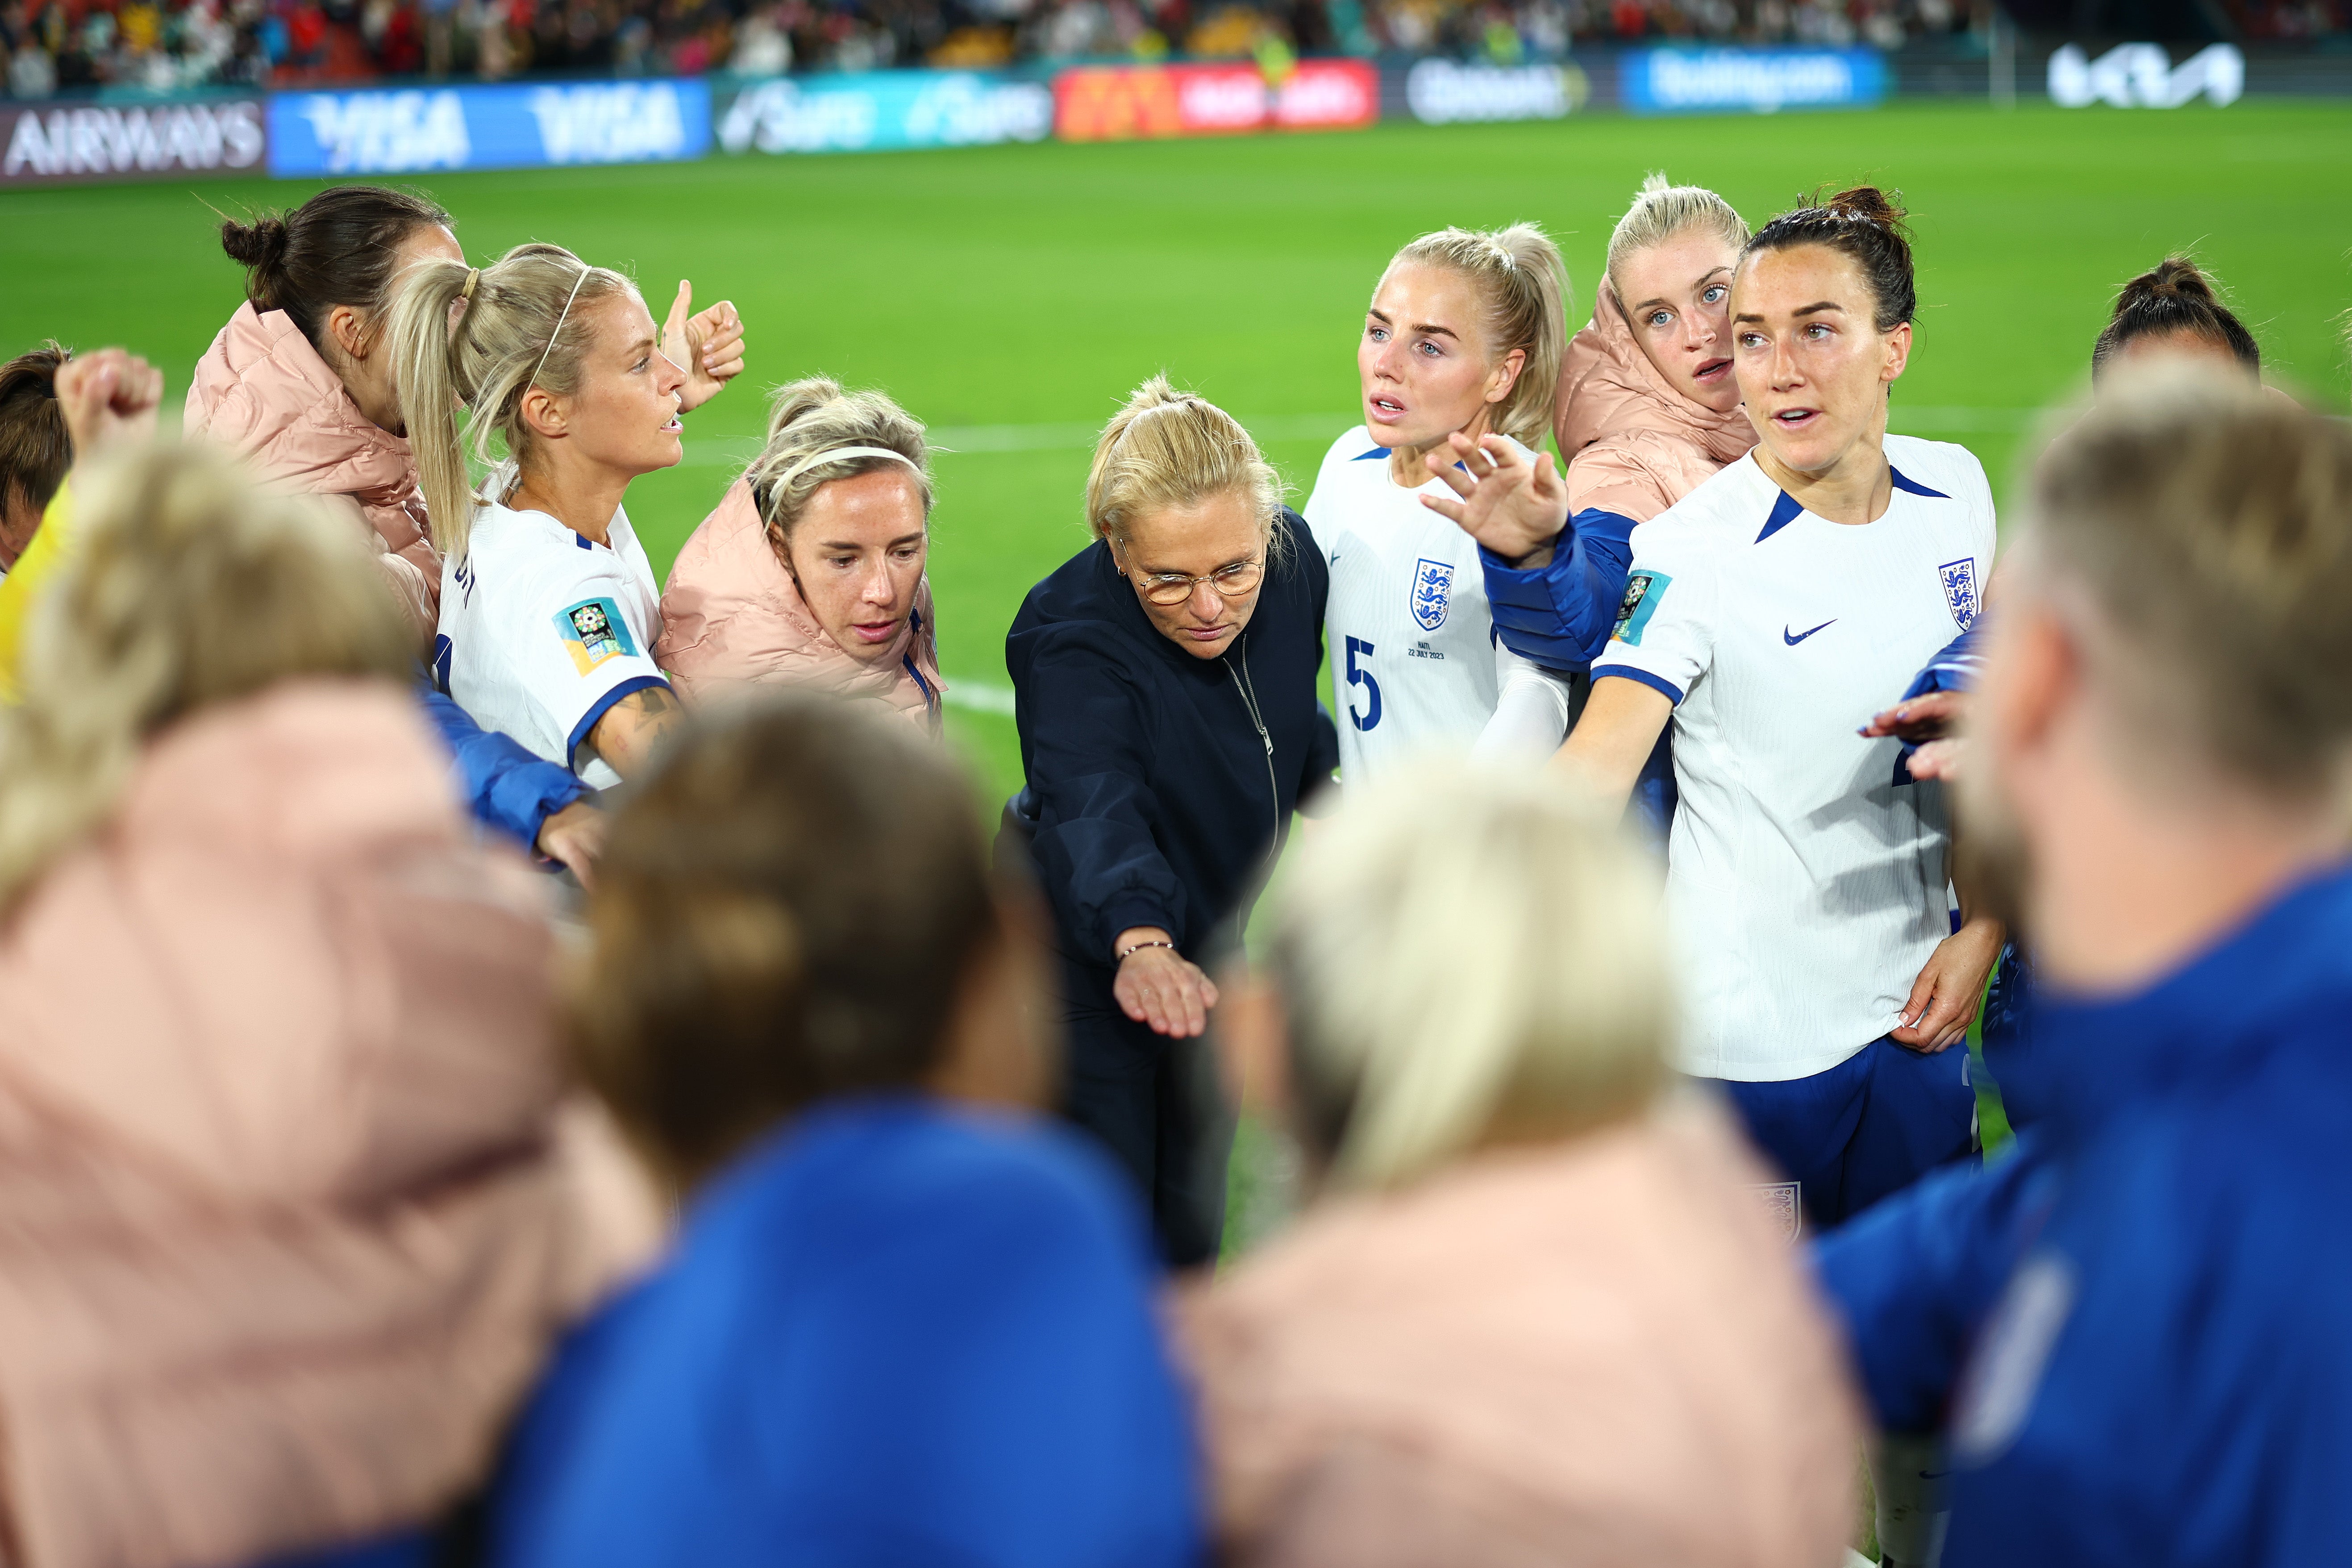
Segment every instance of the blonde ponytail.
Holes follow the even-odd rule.
[[[1533,449],[1549,434],[1559,369],[1567,338],[1565,312],[1570,279],[1558,248],[1539,226],[1523,222],[1493,232],[1450,228],[1422,236],[1398,251],[1390,265],[1414,264],[1445,268],[1465,277],[1476,289],[1485,317],[1488,356],[1497,363],[1515,350],[1525,353],[1522,367],[1509,392],[1493,409],[1490,427]]]
[[[1165,510],[1191,508],[1213,496],[1234,493],[1245,497],[1257,517],[1271,561],[1285,559],[1290,543],[1286,530],[1275,526],[1284,495],[1281,481],[1245,429],[1227,413],[1202,397],[1175,390],[1163,374],[1145,382],[1103,429],[1090,469],[1086,494],[1087,522],[1096,538],[1124,543],[1139,518]]]
[[[879,391],[846,392],[830,377],[815,376],[790,384],[773,393],[766,445],[745,471],[759,512],[780,554],[787,550],[791,533],[817,490],[832,480],[852,478],[884,468],[908,468],[916,480],[926,520],[934,502],[934,487],[922,424]],[[824,454],[856,447],[898,453],[906,464],[870,454],[825,458]]]
[[[532,436],[520,413],[524,395],[534,385],[560,396],[578,391],[583,357],[593,338],[593,306],[615,293],[635,293],[634,284],[616,271],[590,266],[559,246],[533,243],[515,247],[490,268],[476,269],[447,260],[425,261],[410,268],[392,309],[388,331],[403,414],[418,469],[435,544],[446,559],[464,560],[476,503],[455,408],[461,404],[468,410],[472,460],[486,468],[497,463],[493,437],[520,465],[530,462]]]
[[[356,534],[309,498],[261,487],[223,453],[200,443],[99,461],[75,480],[77,542],[58,579],[33,611],[24,647],[24,702],[0,714],[0,910],[13,906],[56,858],[89,833],[112,811],[149,738],[177,720],[297,676],[375,676],[404,683],[414,665],[413,637]]]

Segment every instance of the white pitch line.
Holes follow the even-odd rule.
[[[949,679],[943,700],[948,706],[1010,718],[1015,713],[1015,695],[1013,688],[986,681]]]

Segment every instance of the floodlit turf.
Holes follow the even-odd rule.
[[[948,678],[1002,692],[1002,637],[1026,585],[1078,546],[1086,449],[1069,431],[996,428],[1094,424],[1141,377],[1160,369],[1281,436],[1267,449],[1302,495],[1323,447],[1351,418],[1357,314],[1391,249],[1423,228],[1537,218],[1563,240],[1582,321],[1612,219],[1648,168],[1714,185],[1756,219],[1819,182],[1868,177],[1901,187],[1917,215],[1922,268],[1918,351],[1898,391],[1896,427],[1968,441],[2002,487],[2032,410],[2074,389],[2115,285],[2171,247],[2192,247],[2229,281],[2280,377],[2341,408],[2347,382],[2334,322],[2352,297],[2352,165],[2343,156],[2352,110],[2243,104],[2164,113],[1906,105],[1868,113],[1650,121],[1600,117],[1553,123],[1172,142],[713,162],[677,167],[442,175],[416,182],[457,213],[467,250],[481,260],[524,238],[551,239],[637,274],[658,315],[680,275],[741,307],[754,358],[750,380],[690,421],[688,466],[638,481],[629,505],[659,570],[724,488],[730,458],[761,426],[761,387],[814,371],[887,388],[934,426],[985,429],[941,461],[933,571]],[[161,359],[178,398],[196,356],[238,300],[238,274],[209,239],[206,205],[292,204],[315,186],[256,181],[34,192],[0,196],[0,352],[53,334],[84,346],[121,341]],[[960,707],[953,724],[999,792],[1018,784],[1010,719]]]

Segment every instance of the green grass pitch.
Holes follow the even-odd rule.
[[[1921,310],[1915,364],[1897,390],[1895,428],[1967,441],[2005,491],[2034,410],[2080,390],[2089,346],[2117,283],[2170,249],[2190,247],[2226,279],[2280,380],[2341,409],[2347,387],[2337,317],[2352,300],[2352,108],[2270,103],[2165,112],[1989,108],[1912,103],[1866,112],[1648,121],[1601,116],[1545,123],[1086,146],[1062,144],[826,158],[756,158],[623,169],[439,175],[415,181],[454,211],[467,252],[484,261],[522,239],[551,239],[638,276],[658,315],[680,276],[741,308],[753,359],[745,381],[690,421],[686,466],[636,482],[629,504],[659,572],[719,494],[763,418],[762,388],[814,371],[887,390],[963,449],[940,458],[933,574],[946,675],[982,700],[1005,689],[1001,639],[1025,588],[1083,542],[1080,498],[1093,426],[1145,375],[1162,369],[1252,422],[1301,502],[1323,448],[1354,416],[1353,345],[1363,303],[1391,249],[1420,230],[1535,218],[1560,238],[1573,278],[1572,321],[1585,319],[1610,226],[1647,169],[1716,186],[1757,220],[1818,184],[1868,178],[1902,189],[1919,228]],[[317,186],[259,180],[23,192],[0,196],[0,354],[49,334],[83,346],[123,342],[161,361],[175,408],[194,360],[239,299],[239,275],[210,239],[208,209],[294,204]],[[1018,786],[1010,717],[959,705],[950,724],[993,793]]]

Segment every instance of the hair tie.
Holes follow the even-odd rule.
[[[451,324],[450,335],[453,342],[461,335],[470,317],[476,286],[480,277],[480,268],[472,268],[456,300],[460,308]]]

